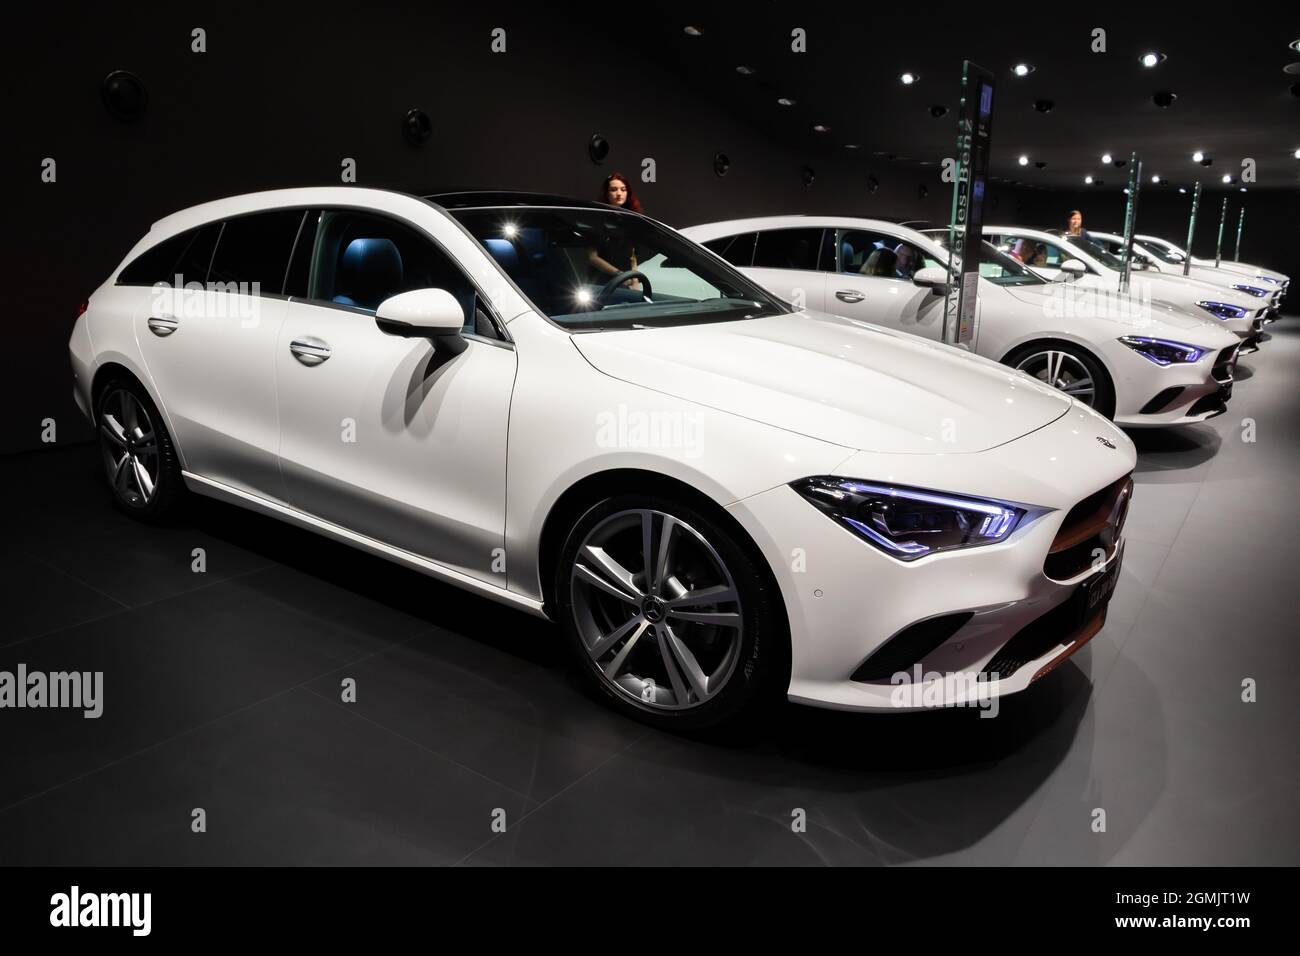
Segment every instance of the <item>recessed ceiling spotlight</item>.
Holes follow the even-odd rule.
[[[1051,111],[1054,107],[1054,101],[1047,99],[1040,99],[1035,101],[1034,105],[1034,109],[1039,112],[1045,114]]]
[[[1300,39],[1298,39],[1293,41],[1289,44],[1289,48],[1297,52],[1300,52]]]
[[[1171,91],[1163,90],[1153,94],[1152,99],[1153,103],[1158,107],[1163,108],[1167,108],[1172,105],[1177,98],[1177,94]]]
[[[1283,67],[1283,71],[1285,75],[1292,76],[1300,75],[1300,62],[1293,62]]]
[[[782,97],[777,100],[778,105],[786,107],[793,106],[795,102],[794,100],[786,97]]]
[[[1147,68],[1153,68],[1166,59],[1166,55],[1157,51],[1151,51],[1143,54],[1140,58],[1140,63]]]
[[[1179,187],[1178,191],[1179,191],[1180,194],[1186,194],[1187,191],[1185,187]]]
[[[944,105],[940,104],[934,104],[929,109],[930,115],[934,118],[940,118],[948,112],[948,108]]]
[[[1085,184],[1089,184],[1089,185],[1093,184],[1094,180],[1091,175],[1087,175],[1084,179]]]
[[[844,148],[848,149],[855,150],[860,148],[859,144],[853,143],[844,143]]]
[[[1102,164],[1109,164],[1112,162],[1112,158],[1111,154],[1107,153],[1103,153],[1101,157]]]
[[[743,65],[736,66],[736,71],[738,74],[746,76],[751,75],[755,72],[753,68]]]
[[[911,72],[903,72],[898,79],[905,85],[911,85],[915,83],[920,79],[919,75]]]
[[[1299,159],[1300,159],[1300,149],[1296,149],[1293,154],[1294,158]]]
[[[1028,75],[1036,69],[1033,65],[1025,63],[1017,63],[1012,69],[1012,71],[1016,76],[1023,77]]]
[[[684,27],[684,32],[687,36],[694,37],[699,37],[703,35],[703,32],[697,27],[690,25]]]
[[[1158,184],[1162,181],[1159,175],[1153,175],[1151,178],[1151,182],[1154,184]]]
[[[1029,158],[1025,155],[1021,155],[1018,159],[1019,165],[1023,166],[1027,166],[1029,163]]]
[[[829,127],[822,124],[817,124],[812,127],[812,131],[819,133],[824,133],[829,131]]]
[[[1199,150],[1192,153],[1192,158],[1194,162],[1202,162],[1204,158],[1204,153]]]
[[[1242,187],[1241,186],[1239,191],[1244,193],[1247,192],[1247,187]]]
[[[1124,187],[1123,192],[1126,195],[1128,195],[1130,191],[1128,187],[1126,187],[1128,186]]]
[[[1228,174],[1224,174],[1222,178],[1222,182],[1229,185],[1232,181],[1232,176]]]

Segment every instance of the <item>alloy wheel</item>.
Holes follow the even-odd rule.
[[[589,658],[608,686],[626,698],[655,709],[679,711],[698,707],[720,692],[734,672],[742,648],[743,620],[739,589],[717,550],[694,527],[660,510],[638,509],[618,512],[601,520],[588,532],[576,554],[570,574],[570,595],[578,631]]]
[[[1094,405],[1096,398],[1096,385],[1090,371],[1078,357],[1062,350],[1046,350],[1029,354],[1017,364],[1017,368],[1062,391],[1090,407]]]
[[[150,415],[137,396],[123,388],[117,388],[106,395],[101,405],[99,424],[100,443],[107,475],[114,492],[123,502],[134,507],[144,507],[152,501],[157,491],[160,468],[157,439]]]

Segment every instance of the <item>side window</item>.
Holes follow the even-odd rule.
[[[474,285],[456,263],[428,237],[412,227],[381,215],[328,209],[320,217],[309,285],[309,298],[342,306],[373,315],[382,301],[396,294],[422,288],[439,288],[448,291],[461,303],[465,317],[464,332],[499,339],[491,319],[480,305]]]
[[[705,247],[716,253],[729,263],[738,267],[750,267],[753,261],[757,233],[748,233],[740,235],[716,239],[703,243]]]
[[[282,294],[287,266],[304,214],[302,208],[250,214],[226,220],[218,241],[208,280],[212,283],[221,283],[228,292],[238,290],[243,294]]]
[[[759,232],[752,264],[756,267],[813,271],[817,270],[819,252],[822,242],[822,229],[784,229]]]
[[[286,275],[283,293],[287,296],[299,298],[307,298],[309,291],[309,281],[317,231],[323,214],[319,209],[308,210],[294,245]]]
[[[220,222],[184,232],[162,242],[140,255],[120,273],[116,284],[132,286],[153,286],[159,283],[175,285],[179,274],[181,285],[192,282],[205,283],[214,247],[221,228]]]
[[[840,232],[839,270],[843,273],[910,280],[917,270],[927,265],[936,265],[935,260],[924,255],[921,250],[912,244],[889,235],[860,230],[844,230]]]

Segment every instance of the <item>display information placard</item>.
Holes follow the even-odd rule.
[[[1185,276],[1189,276],[1192,257],[1192,245],[1196,227],[1197,216],[1201,191],[1201,184],[1198,180],[1194,187],[1191,212],[1185,249],[1187,254],[1185,258],[1183,271]]]
[[[964,62],[959,114],[956,175],[949,234],[949,297],[946,308],[945,341],[958,345],[970,343],[975,335],[979,265],[979,245],[982,241],[982,214],[991,142],[991,125],[994,85],[993,74],[968,60]],[[955,291],[956,308],[954,313],[951,300]]]

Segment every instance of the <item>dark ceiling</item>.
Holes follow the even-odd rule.
[[[1108,150],[1117,161],[1136,151],[1143,162],[1144,189],[1172,190],[1196,180],[1220,190],[1224,173],[1241,179],[1243,158],[1255,159],[1257,183],[1235,182],[1231,189],[1300,187],[1300,97],[1291,91],[1300,76],[1284,71],[1300,57],[1289,45],[1300,38],[1300,16],[1268,15],[1269,7],[1223,6],[1217,14],[1206,9],[1162,4],[1160,15],[1148,15],[1121,3],[1098,4],[1109,12],[1084,17],[1063,12],[1063,4],[752,3],[715,5],[656,4],[653,15],[616,17],[619,42],[632,41],[680,73],[703,95],[717,99],[777,137],[798,142],[814,157],[856,144],[865,164],[935,165],[953,154],[962,63],[965,57],[996,73],[991,176],[1032,186],[1079,189],[1090,174],[1108,191],[1125,187],[1130,169],[1102,166],[1101,155]],[[806,30],[807,53],[792,53],[792,29]],[[1093,28],[1106,30],[1106,53],[1092,53]],[[1140,65],[1139,57],[1156,50],[1167,58],[1153,69]],[[1160,109],[1151,98],[1160,90],[1177,94],[1171,106]],[[1012,67],[1022,61],[1035,67],[1027,77],[1013,76]],[[1214,161],[1206,168],[1190,158],[1200,148]],[[921,76],[909,87],[898,78],[906,70]],[[1052,100],[1050,113],[1035,111],[1037,100]],[[634,111],[635,97],[611,93]],[[931,106],[947,106],[947,114],[934,119]],[[703,34],[694,38],[683,31],[688,24]],[[780,96],[794,100],[794,106],[778,106]],[[1152,186],[1153,173],[1165,182]]]

